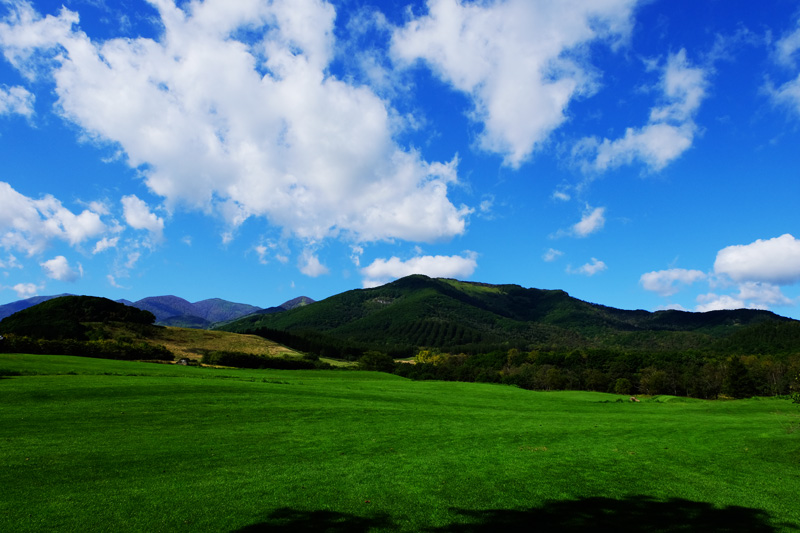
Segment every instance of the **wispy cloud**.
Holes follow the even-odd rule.
[[[655,171],[661,170],[691,147],[698,129],[694,119],[707,92],[709,72],[705,69],[692,65],[687,58],[686,52],[683,48],[677,54],[670,54],[663,69],[659,87],[664,102],[651,109],[647,124],[643,127],[626,129],[624,136],[613,140],[607,138],[600,140],[595,137],[587,137],[577,144],[573,152],[574,157],[581,162],[586,171],[603,171],[638,161]]]

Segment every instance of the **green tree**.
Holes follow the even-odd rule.
[[[629,395],[632,389],[632,385],[630,381],[626,378],[619,378],[615,381],[614,388],[614,394]]]
[[[668,376],[666,372],[652,367],[643,368],[640,375],[640,382],[639,389],[642,394],[652,395],[661,394],[666,391],[668,383]]]
[[[746,366],[745,366],[740,357],[732,357],[728,362],[722,389],[723,393],[734,398],[746,398],[754,395],[755,391],[753,383]]]
[[[395,363],[392,357],[380,352],[374,351],[367,351],[362,357],[358,359],[358,365],[360,369],[365,370],[388,372],[393,372],[395,368]]]

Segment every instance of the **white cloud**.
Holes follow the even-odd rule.
[[[788,233],[776,238],[765,240],[760,239],[748,245],[737,245],[726,247],[718,252],[714,266],[714,270],[718,274],[724,275],[737,282],[759,282],[777,285],[789,285],[800,281],[800,241]]]
[[[800,50],[800,19],[799,17],[796,23],[797,27],[794,31],[784,36],[775,43],[774,52],[778,62],[789,67],[795,67],[795,62],[794,57],[797,51]]]
[[[418,256],[404,261],[396,257],[388,259],[378,258],[365,268],[361,269],[361,273],[364,277],[363,282],[363,287],[373,287],[384,284],[392,280],[414,274],[421,274],[433,277],[456,278],[466,278],[472,275],[477,267],[477,253],[467,251],[464,255],[444,256]]]
[[[5,261],[0,260],[0,269],[10,269],[14,268],[21,269],[24,267],[19,263],[17,259],[13,254],[9,254],[7,260]]]
[[[689,285],[707,278],[706,274],[703,271],[674,268],[667,270],[655,271],[643,274],[639,280],[645,290],[656,292],[660,295],[665,297],[677,293],[680,289],[677,285]]]
[[[751,305],[749,307],[743,300],[727,295],[718,295],[714,293],[709,293],[696,297],[699,304],[695,307],[695,311],[700,312],[704,312],[720,310],[730,310],[746,308],[758,308],[762,309],[765,308]]]
[[[547,262],[551,262],[555,261],[565,254],[564,252],[556,249],[550,248],[543,256],[543,260]]]
[[[34,100],[34,95],[22,87],[16,86],[8,88],[0,87],[0,116],[7,114],[19,114],[30,118],[34,112],[33,106]]]
[[[493,195],[484,195],[483,198],[478,207],[480,215],[484,218],[493,220],[494,216],[492,212],[494,207],[495,199]]]
[[[352,252],[350,257],[353,263],[357,267],[359,267],[361,258],[364,252],[364,248],[358,245],[351,246],[351,252]]]
[[[761,306],[785,306],[794,305],[793,301],[784,295],[779,287],[768,283],[752,282],[746,282],[739,286],[738,298],[742,300],[751,302],[752,305]]]
[[[581,220],[572,227],[572,234],[579,237],[585,237],[601,229],[605,223],[605,207],[600,207],[592,209],[587,206],[587,210],[584,214]]]
[[[301,272],[307,276],[315,278],[329,273],[329,269],[321,263],[318,257],[314,253],[309,250],[304,250],[299,259],[298,267]]]
[[[162,218],[152,213],[146,203],[134,195],[124,196],[121,200],[125,221],[131,228],[147,230],[156,242],[162,241],[163,236],[164,222]]]
[[[552,195],[552,198],[559,201],[568,201],[572,198],[569,194],[564,191],[560,190],[555,190]]]
[[[268,264],[267,256],[268,248],[263,245],[258,245],[254,248],[259,258],[259,263],[264,264],[264,265]]]
[[[99,215],[87,209],[76,215],[64,207],[60,201],[49,195],[37,200],[22,195],[5,182],[0,182],[0,246],[6,249],[16,249],[24,252],[29,256],[43,251],[52,239],[61,239],[75,246],[90,238],[98,236],[107,230]]]
[[[683,48],[676,54],[670,54],[663,69],[659,87],[664,103],[651,109],[649,120],[643,128],[627,128],[624,136],[615,140],[605,139],[601,141],[594,137],[586,138],[579,142],[574,151],[575,156],[584,160],[584,169],[602,171],[639,161],[654,171],[659,171],[691,147],[698,130],[694,118],[707,91],[709,72],[693,65],[686,59],[686,52]]]
[[[506,164],[517,167],[545,142],[550,134],[567,120],[566,109],[573,99],[593,93],[596,88],[596,74],[586,58],[590,43],[605,42],[614,45],[628,37],[635,0],[572,0],[568,2],[554,2],[547,0],[522,0],[470,2],[455,0],[428,0],[426,15],[411,20],[393,34],[391,53],[398,63],[423,60],[438,77],[470,97],[473,105],[472,118],[484,125],[479,141],[483,149],[504,155]]]
[[[448,0],[427,0],[428,14],[411,20],[393,34],[391,53],[398,62],[425,61],[434,74],[471,98],[473,106],[472,118],[484,125],[479,141],[483,148],[503,155],[507,164],[518,168],[566,119],[566,109],[573,99],[593,93],[596,86],[595,73],[584,54],[591,43],[604,41],[613,45],[629,35],[635,0],[574,0],[554,3],[548,0],[522,0],[471,2]]]
[[[57,16],[40,17],[27,3],[11,2],[10,14],[0,26],[0,42],[7,59],[30,78],[45,77],[54,81],[58,112],[90,138],[119,145],[131,166],[140,170],[150,191],[164,198],[167,210],[178,204],[222,215],[233,229],[251,216],[262,216],[307,242],[344,234],[358,242],[396,238],[417,241],[434,241],[464,233],[470,208],[451,204],[447,188],[457,182],[457,159],[445,163],[424,161],[417,151],[401,147],[393,138],[395,113],[371,89],[338,79],[328,69],[333,53],[335,8],[320,0],[278,0],[270,2],[211,0],[175,5],[172,0],[153,2],[164,28],[159,38],[121,38],[93,42],[78,26],[78,14],[63,8]],[[157,233],[160,225],[156,216],[133,223]]]
[[[38,286],[32,283],[19,283],[11,288],[16,292],[19,299],[26,299],[37,295],[39,291],[43,289],[43,286]]]
[[[125,288],[117,282],[116,278],[112,275],[110,274],[106,276],[106,278],[109,284],[110,285],[115,288],[121,288],[119,289]]]
[[[119,237],[107,238],[109,237],[104,237],[96,243],[92,253],[97,254],[111,248],[115,248],[118,244],[119,240]]]
[[[800,73],[796,78],[776,87],[769,81],[764,89],[776,105],[784,106],[800,116]]]
[[[767,80],[763,90],[770,96],[774,104],[788,108],[800,117],[800,73],[797,73],[796,77],[776,87],[772,80]],[[795,58],[800,47],[800,18],[797,19],[797,27],[794,31],[784,36],[775,43],[773,53],[776,61],[785,67],[796,72],[797,66]]]
[[[591,262],[585,264],[577,269],[574,269],[570,266],[567,267],[567,272],[571,274],[580,274],[588,276],[593,276],[603,271],[607,270],[607,266],[604,262],[599,260],[596,258],[591,258]]]
[[[75,282],[83,276],[83,268],[79,265],[77,271],[71,268],[67,259],[63,256],[59,255],[52,259],[44,262],[40,264],[48,277],[55,280],[69,282]]]

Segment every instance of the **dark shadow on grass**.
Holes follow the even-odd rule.
[[[392,529],[392,523],[386,514],[372,517],[364,517],[331,511],[303,511],[287,508],[281,508],[270,513],[263,522],[245,527],[236,531],[236,533],[251,533],[264,532],[275,533],[334,532],[351,533],[367,532],[375,529]]]
[[[478,511],[453,509],[462,518],[459,522],[427,531],[446,533],[479,533],[519,531],[539,531],[578,532],[595,531],[676,533],[685,532],[765,533],[779,531],[796,531],[800,530],[795,524],[772,524],[769,514],[761,510],[735,506],[719,508],[707,503],[695,502],[683,499],[673,499],[662,501],[643,496],[636,496],[621,500],[597,497],[570,501],[549,501],[541,507],[525,510],[509,510],[503,509]]]

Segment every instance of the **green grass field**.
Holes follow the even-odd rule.
[[[800,520],[800,431],[796,431],[800,406],[776,399],[707,402],[666,397],[618,403],[615,395],[581,392],[533,392],[499,385],[410,381],[388,374],[351,371],[297,371],[213,369],[67,357],[2,354],[0,362],[0,426],[0,531],[416,531],[479,532],[519,530],[580,531],[609,527],[619,531],[797,531]]]

